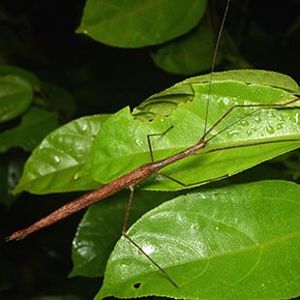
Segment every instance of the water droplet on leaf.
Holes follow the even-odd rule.
[[[243,119],[240,121],[241,125],[246,126],[250,125],[249,124],[249,122],[245,119]]]
[[[53,159],[53,161],[57,164],[61,162],[61,160],[58,156],[54,156]]]
[[[78,180],[80,177],[80,172],[76,172],[73,177],[74,180]]]
[[[88,128],[87,124],[83,124],[80,129],[81,129],[82,134],[83,133],[87,133],[86,132]]]

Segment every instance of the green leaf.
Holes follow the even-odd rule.
[[[83,32],[96,40],[109,45],[120,47],[140,47],[158,44],[168,41],[185,33],[195,26],[203,16],[206,6],[206,0],[188,0],[184,1],[178,0],[146,0],[142,1],[138,0],[125,1],[115,0],[104,0],[100,1],[92,0],[88,0],[85,6],[83,15],[78,32]]]
[[[120,238],[129,196],[129,191],[128,190],[111,197],[105,201],[102,201],[90,207],[79,224],[76,235],[73,241],[72,254],[73,268],[70,276],[81,276],[94,277],[103,275],[105,266],[110,253],[111,253],[116,242]],[[129,226],[147,211],[157,206],[163,202],[171,199],[176,195],[172,193],[141,192],[136,192],[130,213]]]
[[[206,100],[210,98],[210,102],[207,129],[211,128],[233,105],[242,104],[264,104],[285,103],[299,98],[288,90],[292,87],[298,90],[298,86],[293,86],[293,81],[278,73],[278,83],[266,84],[277,78],[275,72],[246,71],[217,73],[211,87],[207,76],[200,78],[204,81],[191,79],[175,86],[172,93],[172,88],[162,93],[161,99],[158,94],[147,102],[146,109],[152,116],[151,122],[139,116],[134,117],[127,108],[120,111],[113,116],[106,122],[96,138],[89,157],[88,166],[92,178],[103,183],[107,182],[120,176],[145,163],[150,161],[150,155],[146,137],[150,134],[158,134],[173,126],[175,127],[163,136],[152,138],[155,160],[164,158],[184,150],[199,141],[204,131]],[[209,181],[225,176],[229,176],[235,174],[276,156],[300,147],[300,129],[299,108],[282,109],[248,109],[240,108],[229,114],[206,138],[216,135],[197,155],[191,156],[175,163],[163,169],[163,173],[187,184]],[[154,176],[141,185],[141,188],[149,190],[176,190],[185,188],[177,183],[158,176]],[[154,112],[161,110],[160,101],[167,102],[161,111],[170,113],[167,117],[163,117],[159,114],[155,115],[151,109],[153,99]],[[215,150],[223,147],[236,147],[228,150]],[[264,76],[261,84],[254,83]],[[176,103],[172,102],[172,97],[177,98]],[[248,73],[248,82],[243,80]],[[171,103],[169,109],[164,109]]]
[[[24,113],[29,106],[33,98],[33,92],[31,84],[20,77],[13,75],[9,75],[1,76],[0,74],[0,123],[13,119]]]
[[[284,74],[272,71],[249,69],[243,70],[232,70],[223,72],[219,72],[213,73],[213,81],[236,80],[244,82],[248,84],[255,84],[266,85],[283,89],[290,91],[295,93],[300,91],[298,84],[290,77]],[[210,81],[211,74],[207,74],[205,75],[197,76],[189,78],[175,85],[176,87],[180,87],[188,84],[192,85],[194,83],[202,82],[206,82]]]
[[[7,130],[0,134],[0,152],[5,152],[9,149],[13,147],[20,147],[27,151],[32,151],[41,141],[45,136],[47,134],[53,130],[58,126],[58,123],[55,115],[43,109],[35,107],[32,107],[29,111],[22,116],[21,124],[16,127],[12,129]]]
[[[180,288],[175,288],[139,250],[124,237],[120,239],[109,259],[102,288],[95,299],[102,299],[108,296],[123,298],[141,297],[150,295],[163,296],[184,299],[288,299],[300,295],[300,261],[298,255],[300,251],[300,224],[299,220],[300,200],[300,187],[293,183],[282,181],[265,181],[197,192],[182,196],[163,204],[144,215],[128,232],[129,237],[134,241],[157,263],[162,267],[177,284]]]
[[[152,120],[156,115],[163,116],[169,116],[173,110],[177,108],[178,104],[193,101],[194,95],[193,85],[201,83],[206,84],[212,80],[215,82],[231,80],[242,82],[248,84],[256,84],[270,86],[276,88],[287,90],[293,93],[299,93],[299,85],[290,77],[280,73],[262,70],[253,70],[235,70],[213,73],[212,79],[210,74],[202,75],[189,78],[159,93],[153,95],[140,104],[140,105],[133,110],[133,115],[143,120]]]
[[[108,115],[96,115],[94,116],[84,117],[73,121],[59,128],[48,135],[34,151],[26,163],[22,177],[14,192],[18,193],[25,190],[37,194],[42,194],[90,189],[97,187],[99,184],[92,180],[88,174],[82,170],[86,162],[92,144],[95,136],[100,129],[103,123],[108,117]]]
[[[38,90],[40,86],[40,84],[39,80],[36,76],[36,75],[27,70],[15,66],[7,65],[0,65],[0,75],[3,76],[8,75],[12,75],[17,76],[23,79],[32,85],[32,87],[34,90]]]
[[[160,47],[157,51],[152,53],[151,56],[156,65],[167,72],[183,75],[190,75],[206,71],[211,67],[213,57],[214,41],[214,35],[212,30],[204,26],[198,26],[198,28],[183,37]],[[216,63],[220,63],[220,56]]]

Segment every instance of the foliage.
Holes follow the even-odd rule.
[[[204,148],[196,155],[172,164],[137,186],[129,221],[128,235],[155,263],[124,237],[120,238],[129,191],[123,191],[90,207],[82,217],[78,216],[17,244],[8,244],[0,263],[0,299],[101,299],[105,297],[131,298],[153,296],[189,299],[213,299],[218,298],[239,299],[285,299],[299,296],[299,207],[299,151],[289,152],[300,147],[299,86],[287,73],[299,78],[294,40],[299,34],[297,15],[285,24],[282,6],[270,33],[256,18],[249,18],[248,10],[257,14],[252,3],[233,1],[215,65],[218,69],[264,67],[282,72],[245,69],[219,72],[187,78],[183,77],[210,71],[214,47],[224,3],[201,0],[178,1],[173,0],[149,1],[89,0],[84,4],[74,0],[73,5],[53,2],[20,4],[9,2],[0,5],[0,195],[2,221],[6,235],[58,208],[65,199],[72,200],[75,192],[94,189],[151,160],[146,135],[162,133],[172,127],[165,135],[151,138],[155,161],[175,154],[194,144],[209,130]],[[294,46],[284,48],[284,59],[275,53],[290,42]],[[72,246],[72,272],[70,258],[71,238],[76,230]],[[270,62],[269,66],[257,63],[261,57]],[[226,114],[234,105],[247,105],[234,110]],[[170,176],[186,185],[167,179],[164,175]],[[283,29],[274,28],[279,18]],[[260,55],[271,45],[268,55]],[[208,118],[205,113],[209,99]],[[168,275],[158,268],[156,262]]]
[[[300,262],[297,255],[300,248],[298,213],[299,209],[299,185],[282,181],[263,181],[255,183],[232,186],[216,189],[195,191],[166,202],[143,216],[129,231],[128,235],[167,271],[180,288],[175,288],[150,264],[146,257],[142,255],[124,237],[119,241],[109,259],[105,275],[104,284],[96,299],[112,295],[122,298],[152,295],[162,296],[166,295],[186,299],[198,299],[199,295],[204,298],[225,299],[285,299],[299,295],[299,273]]]

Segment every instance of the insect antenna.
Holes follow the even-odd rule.
[[[210,73],[209,83],[208,92],[208,96],[206,100],[205,117],[204,129],[203,136],[204,137],[206,136],[207,126],[208,120],[209,106],[211,98],[211,89],[213,76],[214,68],[215,70],[216,59],[219,49],[222,35],[225,25],[225,21],[226,21],[229,9],[230,3],[231,0],[227,0],[226,4],[221,23],[220,28],[218,33],[214,50],[211,68]]]

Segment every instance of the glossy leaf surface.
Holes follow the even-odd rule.
[[[79,224],[76,235],[73,241],[72,255],[73,263],[73,269],[71,273],[72,276],[85,276],[90,277],[103,276],[105,266],[108,258],[117,240],[120,238],[129,196],[129,191],[125,191],[98,203],[90,207]],[[129,226],[147,211],[157,206],[163,202],[171,199],[176,195],[173,193],[141,192],[135,192],[134,199],[130,215]]]
[[[152,97],[139,107],[134,117],[127,108],[118,112],[105,123],[95,140],[88,163],[91,175],[96,180],[103,183],[107,182],[137,167],[142,164],[150,161],[150,155],[146,137],[150,134],[161,133],[174,126],[167,134],[152,139],[152,146],[154,150],[154,158],[158,160],[179,152],[196,143],[201,137],[204,131],[206,100],[210,98],[210,102],[207,129],[211,128],[232,105],[243,104],[271,104],[286,103],[292,101],[296,108],[284,109],[250,109],[240,108],[235,110],[224,119],[210,133],[207,138],[215,136],[198,155],[186,158],[163,169],[163,173],[173,177],[187,184],[212,180],[224,176],[230,176],[281,154],[300,147],[299,98],[293,94],[298,91],[298,86],[288,77],[278,73],[253,70],[216,73],[210,90],[209,76],[198,77],[187,80],[163,92]],[[156,175],[142,184],[141,188],[152,190],[173,190],[185,188],[177,183]],[[236,147],[231,149],[220,151],[215,150],[226,147]],[[256,144],[252,146],[244,146],[248,144]]]
[[[17,117],[27,110],[33,98],[33,92],[31,84],[20,77],[13,75],[7,75],[1,76],[0,74],[0,123],[13,119]]]
[[[34,151],[26,163],[22,177],[18,185],[15,190],[16,193],[26,190],[32,193],[41,194],[91,189],[99,185],[89,177],[82,169],[86,162],[92,144],[95,136],[108,116],[106,115],[96,115],[94,116],[84,117],[73,121],[59,128],[48,135]]]
[[[231,80],[242,82],[246,84],[255,84],[277,88],[289,91],[293,93],[299,93],[300,90],[298,84],[289,76],[276,72],[261,70],[246,69],[242,70],[233,70],[213,73],[213,75],[209,74],[191,77],[163,91],[153,95],[147,99],[134,109],[133,113],[136,117],[147,120],[152,120],[156,115],[161,116],[167,116],[171,114],[174,109],[176,109],[179,103],[191,102],[194,98],[194,92],[193,85],[201,83],[206,84],[212,80],[216,82]]]
[[[178,0],[146,0],[142,1],[138,0],[125,1],[115,0],[104,0],[100,1],[92,0],[88,0],[85,6],[83,16],[78,31],[86,34],[96,40],[109,45],[121,47],[140,47],[158,44],[168,41],[185,33],[196,25],[203,15],[206,7],[206,0],[188,0],[184,1]]]
[[[212,63],[214,44],[214,35],[212,31],[204,26],[199,26],[199,27],[183,37],[160,47],[157,51],[153,52],[151,56],[156,65],[167,72],[184,75],[190,75],[206,71],[206,70],[210,69]]]
[[[104,285],[96,297],[97,300],[109,296],[121,298],[141,297],[151,295],[190,299],[290,299],[300,294],[300,262],[298,256],[300,249],[300,224],[299,220],[300,198],[300,189],[298,185],[283,181],[265,181],[191,193],[167,202],[147,213],[129,230],[128,235],[166,271],[180,288],[175,288],[127,239],[121,238],[110,257],[105,273]]]
[[[22,147],[26,151],[32,151],[48,133],[55,129],[58,125],[57,119],[54,114],[40,108],[32,107],[27,113],[22,116],[21,124],[14,128],[0,133],[0,152],[4,152],[13,147]]]

